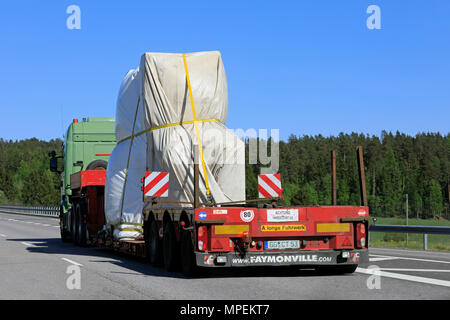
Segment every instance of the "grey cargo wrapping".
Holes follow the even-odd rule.
[[[207,202],[208,198],[216,203],[245,200],[245,149],[244,142],[225,126],[228,108],[227,82],[220,52],[214,51],[185,54],[145,53],[141,58],[139,68],[128,72],[120,87],[116,110],[116,138],[118,142],[110,157],[107,170],[105,194],[105,212],[107,224],[114,227],[114,238],[136,238],[142,234],[143,217],[142,212],[144,205],[141,180],[146,171],[169,172],[169,196],[163,200],[186,202],[193,202],[194,186],[194,145],[198,145],[200,150],[200,202]],[[177,207],[190,205],[170,204]],[[165,208],[171,205],[161,203]]]

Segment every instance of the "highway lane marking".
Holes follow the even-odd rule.
[[[37,222],[21,220],[11,219],[3,219],[1,220],[6,220],[16,222],[20,222],[24,223],[37,225],[49,227],[57,227],[59,228],[58,224],[57,226],[56,226],[48,224],[41,223]]]
[[[450,281],[422,277],[402,274],[383,271],[375,269],[368,269],[357,267],[356,272],[373,275],[377,275],[383,277],[387,277],[397,279],[410,281],[429,284],[450,287]]]
[[[80,266],[84,266],[83,265],[79,263],[66,258],[61,258],[61,259],[74,265]]]
[[[375,258],[369,258],[369,261],[372,262],[380,261],[393,260],[397,260],[397,258],[395,257],[377,257]]]
[[[408,257],[402,257],[378,255],[370,255],[376,257],[390,258],[408,260],[417,261],[430,262],[439,263],[450,264],[450,261],[433,260],[429,259],[412,258]]]
[[[389,271],[394,271],[413,272],[450,272],[450,270],[446,269],[447,270],[439,269],[417,269],[399,268],[380,268],[380,270]]]

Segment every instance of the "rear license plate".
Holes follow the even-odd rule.
[[[300,247],[300,240],[278,240],[276,241],[264,241],[264,249],[267,250],[274,250],[293,249],[299,249]]]

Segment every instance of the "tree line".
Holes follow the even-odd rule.
[[[356,151],[357,146],[363,146],[367,196],[371,215],[383,217],[405,216],[406,208],[406,194],[408,194],[408,216],[420,218],[449,218],[450,135],[443,136],[439,133],[420,133],[414,136],[383,131],[381,136],[372,136],[354,133],[328,137],[320,135],[298,137],[292,134],[288,140],[279,142],[280,171],[284,193],[284,205],[331,205],[331,151],[336,150],[337,205],[360,205],[359,178]],[[260,172],[260,165],[251,165],[246,161],[247,199],[254,199],[258,197],[257,176]],[[248,157],[248,140],[246,156]]]
[[[363,146],[368,200],[371,215],[380,216],[404,216],[406,208],[405,194],[408,194],[408,212],[410,217],[427,218],[449,218],[450,135],[443,136],[439,133],[421,133],[411,136],[398,132],[394,133],[382,131],[381,136],[352,133],[329,137],[304,135],[300,137],[291,134],[287,141],[279,141],[279,173],[281,173],[284,199],[281,204],[292,205],[331,205],[331,151],[336,150],[337,184],[337,205],[360,205],[359,177],[356,156],[356,146]],[[49,205],[58,205],[60,197],[60,176],[49,171],[48,150],[61,150],[62,141],[58,139],[43,141],[34,138],[16,141],[0,139],[0,204]],[[258,198],[257,179],[261,165],[257,164],[250,164],[246,160],[246,199],[254,199]],[[249,141],[245,143],[247,160]]]
[[[61,150],[62,144],[62,140],[56,139],[48,141],[44,141],[34,138],[30,139],[16,141],[0,139],[0,204],[41,205],[57,205],[60,201],[60,177],[49,170],[49,161],[48,152],[51,150]]]

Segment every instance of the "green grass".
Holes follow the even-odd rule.
[[[369,238],[370,240],[370,246],[375,247],[400,248],[417,249],[423,249],[423,234],[416,234],[410,233],[408,236],[408,247],[406,244],[406,233],[394,233],[374,232],[370,232]],[[450,236],[446,235],[428,235],[428,249],[433,250],[450,251]],[[446,220],[440,220],[408,219],[408,225],[435,226],[450,226],[450,221]],[[377,218],[376,225],[406,225],[406,218]],[[373,223],[372,218],[369,223]]]

